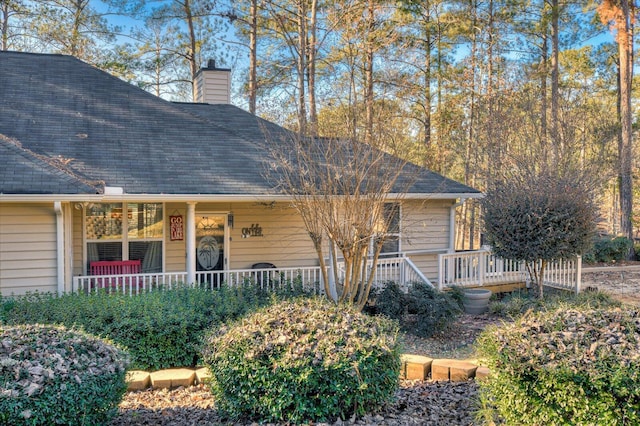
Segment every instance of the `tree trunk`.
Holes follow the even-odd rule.
[[[546,260],[539,260],[537,261],[526,262],[526,267],[531,283],[535,285],[535,289],[537,298],[541,300],[544,296],[544,280],[543,282],[544,271],[546,267]]]
[[[425,33],[424,50],[425,54],[424,73],[424,115],[424,143],[425,147],[430,148],[431,142],[431,65],[431,42],[432,44],[430,2],[427,0],[425,2]]]
[[[74,16],[72,30],[70,40],[70,46],[69,46],[71,55],[75,57],[81,57],[80,34],[80,29],[83,10],[86,5],[87,4],[83,4],[83,0],[79,0],[72,2],[74,9]]]
[[[307,117],[306,106],[305,83],[307,52],[307,42],[306,13],[305,0],[298,0],[298,47],[297,68],[298,80],[297,84],[298,88],[298,128],[300,135],[307,135]]]
[[[623,22],[618,22],[618,46],[620,61],[620,106],[621,134],[618,151],[619,159],[620,199],[621,219],[621,233],[628,238],[633,240],[632,215],[633,210],[632,187],[632,147],[633,139],[631,97],[633,70],[633,17],[632,12],[633,6],[629,0],[620,0]],[[633,248],[629,252],[629,258],[633,257]]]
[[[154,82],[155,92],[156,96],[161,97],[161,90],[162,72],[163,68],[161,64],[162,49],[160,45],[156,42],[155,50],[154,55],[155,53],[154,74]]]
[[[2,32],[1,36],[2,40],[1,45],[1,51],[8,51],[8,34],[9,12],[9,1],[3,1],[1,5],[2,15]]]
[[[540,99],[541,103],[540,112],[540,135],[541,153],[542,165],[545,169],[548,162],[548,143],[549,145],[548,137],[547,114],[548,105],[547,104],[547,90],[548,56],[548,38],[545,32],[543,35],[543,41],[541,51],[541,69],[539,70],[540,80]]]
[[[257,91],[257,28],[258,0],[251,0],[249,23],[250,28],[249,31],[249,52],[250,56],[249,69],[249,113],[256,115]]]
[[[190,0],[185,0],[183,5],[185,14],[185,21],[188,28],[189,38],[189,52],[187,52],[187,58],[189,62],[191,75],[192,93],[192,99],[194,102],[196,98],[195,87],[194,83],[196,74],[198,70],[196,57],[197,47],[193,16],[191,8]]]
[[[560,162],[560,158],[562,154],[561,143],[559,139],[558,127],[559,121],[559,63],[558,59],[559,53],[559,7],[558,0],[551,0],[551,34],[552,44],[551,67],[551,122],[550,137],[553,149],[553,166],[557,167]]]
[[[308,89],[309,113],[310,131],[312,136],[317,136],[318,130],[318,122],[315,85],[317,53],[317,0],[312,0],[310,13],[309,34],[308,59],[308,75],[307,79]]]
[[[373,123],[374,119],[373,106],[374,104],[373,99],[374,95],[373,90],[374,48],[375,14],[375,9],[374,0],[369,0],[367,8],[367,29],[364,64],[364,91],[365,113],[365,142],[369,144],[373,143]]]

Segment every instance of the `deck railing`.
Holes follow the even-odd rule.
[[[438,289],[456,286],[463,287],[479,287],[521,282],[528,283],[533,281],[529,275],[524,262],[503,259],[485,250],[439,254],[439,266]],[[573,291],[577,293],[580,291],[581,279],[581,257],[573,259],[551,261],[547,263],[543,276],[543,282],[547,286]]]

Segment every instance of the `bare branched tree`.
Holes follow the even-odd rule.
[[[414,181],[420,168],[355,140],[345,139],[301,138],[291,135],[270,145],[270,163],[266,173],[280,191],[291,198],[292,205],[300,215],[315,248],[321,269],[325,293],[337,303],[348,303],[362,309],[366,303],[374,280],[375,268],[384,243],[393,231],[391,221],[408,189]]]

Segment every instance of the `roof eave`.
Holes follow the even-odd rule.
[[[433,199],[440,200],[471,199],[479,199],[485,196],[482,192],[468,192],[464,193],[417,193],[395,194],[388,194],[393,197],[408,199]]]
[[[51,202],[55,201],[68,202],[124,202],[128,201],[143,202],[205,202],[209,201],[224,202],[288,201],[292,198],[286,195],[264,194],[249,195],[245,194],[127,194],[129,193],[108,195],[102,194],[0,194],[0,202]],[[440,200],[453,200],[457,199],[482,198],[484,193],[421,193],[389,194],[388,198],[409,199]]]

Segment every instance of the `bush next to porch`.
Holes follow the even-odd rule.
[[[105,425],[114,417],[127,386],[125,380],[127,361],[126,354],[109,343],[77,331],[52,326],[26,325],[22,326],[0,326],[0,425]]]
[[[436,333],[445,329],[462,313],[462,290],[455,288],[448,292],[442,292],[424,283],[415,283],[411,285],[407,293],[403,292],[395,282],[389,282],[380,290],[374,293],[374,303],[366,310],[372,313],[381,314],[399,321],[402,330],[421,337],[429,337]]]
[[[493,407],[507,424],[530,425],[547,425],[591,424],[622,425],[640,424],[640,314],[636,311],[617,308],[599,309],[577,309],[564,306],[554,311],[526,315],[513,324],[485,330],[478,341],[479,354],[492,372],[490,380],[480,382],[482,399],[488,407]],[[484,416],[491,418],[490,409]]]
[[[186,287],[163,291],[157,291],[134,296],[106,294],[67,294],[59,297],[52,294],[33,294],[22,297],[3,299],[0,311],[0,321],[9,324],[59,324],[78,327],[94,335],[108,338],[127,349],[131,356],[131,368],[149,370],[195,365],[199,356],[200,346],[206,330],[216,324],[235,319],[267,303],[270,297],[251,286],[231,289],[225,288],[213,291]]]
[[[358,312],[354,307],[336,304],[321,298],[308,298],[278,303],[241,319],[237,324],[214,331],[207,341],[204,358],[212,373],[211,385],[218,409],[232,419],[247,418],[267,422],[284,422],[325,421],[364,415],[380,407],[392,397],[397,386],[400,367],[399,345],[397,339],[397,325],[388,319],[371,317]]]

